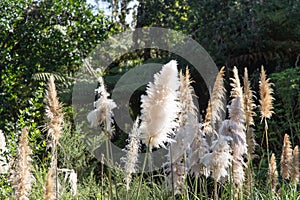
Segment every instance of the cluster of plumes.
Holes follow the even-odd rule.
[[[96,127],[103,122],[105,130],[110,138],[112,135],[111,127],[113,114],[112,110],[117,107],[115,102],[111,99],[108,98],[110,95],[105,88],[104,82],[102,77],[99,77],[98,82],[99,82],[99,86],[95,91],[96,95],[100,97],[100,98],[95,101],[94,104],[94,110],[90,112],[87,116],[87,118],[92,127]]]
[[[219,135],[218,139],[213,141],[211,146],[210,147],[211,152],[205,154],[200,160],[200,162],[204,164],[207,168],[208,171],[212,173],[212,176],[216,182],[227,179],[229,174],[229,169],[231,165],[233,157],[231,153],[232,153],[232,150],[229,144],[232,140],[230,137]]]
[[[124,169],[125,169],[126,177],[125,176],[126,189],[128,190],[130,189],[129,185],[131,181],[133,172],[134,173],[136,173],[136,165],[138,161],[138,156],[140,148],[140,133],[138,128],[139,124],[139,117],[138,117],[135,122],[129,135],[129,142],[124,150],[126,153],[126,157],[123,157],[122,160],[125,164]]]
[[[12,182],[14,190],[15,195],[15,199],[22,200],[29,200],[29,196],[32,184],[35,179],[31,172],[32,168],[31,163],[31,159],[30,155],[32,152],[31,148],[29,147],[28,134],[28,128],[24,127],[22,130],[19,144],[18,148],[17,155],[16,165],[12,173]]]
[[[173,60],[163,66],[161,71],[154,75],[154,83],[150,82],[147,86],[146,95],[142,95],[141,98],[142,105],[141,106],[141,120],[140,129],[142,142],[147,145],[150,150],[155,147],[157,148],[161,147],[165,147],[164,143],[172,142],[171,135],[174,135],[174,128],[178,126],[178,122],[175,121],[178,115],[180,109],[178,99],[178,94],[179,82],[177,66],[177,62]]]
[[[280,162],[280,172],[283,179],[290,180],[290,183],[297,184],[299,181],[299,152],[298,145],[296,145],[293,150],[292,147],[288,134],[285,134],[283,144],[281,157]],[[269,177],[268,182],[273,192],[276,192],[276,188],[278,184],[278,170],[277,170],[275,154],[273,153],[271,156],[269,166],[269,173],[268,171]]]
[[[244,168],[245,164],[243,160],[243,156],[247,154],[247,148],[245,128],[244,122],[245,123],[244,100],[243,96],[244,96],[242,87],[241,87],[237,69],[235,66],[233,70],[234,76],[232,79],[233,83],[231,84],[233,88],[232,87],[231,97],[233,97],[231,103],[228,107],[230,125],[225,127],[230,129],[232,133],[228,132],[231,138],[232,136],[233,142],[231,146],[233,151],[233,181],[240,189],[244,180]]]
[[[174,130],[179,127],[179,122],[176,120],[180,111],[180,105],[178,101],[179,83],[177,65],[176,61],[173,60],[163,66],[160,72],[156,73],[154,76],[154,82],[147,85],[146,95],[141,96],[142,105],[141,116],[136,120],[129,136],[129,143],[124,150],[127,152],[127,156],[121,159],[125,162],[125,169],[126,175],[125,179],[127,190],[130,188],[129,186],[132,174],[136,172],[136,165],[138,161],[138,156],[141,140],[148,148],[150,153],[153,148],[166,147],[165,144],[173,142],[172,136],[174,136]]]
[[[299,180],[299,153],[298,146],[294,146],[296,147],[293,149],[292,148],[290,140],[288,135],[286,133],[284,136],[284,140],[282,150],[281,158],[280,162],[281,170],[281,174],[284,179],[289,179],[292,181],[290,182],[297,183]]]
[[[193,101],[194,90],[191,85],[192,82],[190,76],[188,67],[184,76],[181,70],[180,75],[180,82],[179,95],[180,111],[178,116],[178,120],[179,128],[176,129],[176,134],[174,138],[175,142],[170,145],[168,155],[168,162],[164,164],[167,166],[165,171],[168,175],[167,176],[167,181],[169,188],[173,188],[174,194],[181,194],[185,186],[185,181],[188,170],[190,158],[193,155],[190,151],[192,143],[195,137],[197,137],[199,130],[197,114],[197,109]]]
[[[7,173],[9,166],[8,162],[5,156],[4,155],[4,154],[7,150],[5,138],[4,134],[2,130],[0,130],[0,174],[2,174]]]

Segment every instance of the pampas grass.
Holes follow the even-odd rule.
[[[54,182],[55,178],[52,176],[55,176],[55,169],[54,167],[50,167],[47,173],[45,187],[45,191],[44,196],[45,200],[50,200],[55,199],[56,189],[56,183]]]
[[[125,170],[126,176],[125,178],[126,188],[127,192],[130,188],[130,183],[132,178],[132,174],[136,172],[136,166],[138,159],[138,155],[140,148],[140,141],[139,122],[139,116],[135,121],[131,131],[129,135],[129,143],[124,150],[125,152],[126,150],[127,155],[121,159],[125,164],[124,168]]]
[[[293,156],[292,154],[293,152],[291,145],[291,143],[287,134],[284,135],[284,140],[282,150],[280,165],[281,167],[281,174],[284,179],[289,179],[291,175],[291,167]]]
[[[28,134],[28,129],[29,128],[25,127],[22,129],[18,150],[18,156],[16,162],[16,166],[12,174],[12,182],[15,194],[15,199],[20,200],[29,200],[29,196],[32,184],[34,180],[34,178],[31,171],[32,171],[31,159],[30,155],[32,152],[31,148],[29,147]]]
[[[278,183],[278,174],[275,155],[274,152],[271,157],[269,165],[268,178],[268,183],[271,188],[272,193],[273,192],[276,192],[276,188]]]
[[[92,127],[97,127],[99,124],[104,123],[104,127],[108,137],[110,138],[112,135],[111,129],[112,119],[113,114],[112,110],[117,107],[116,103],[111,99],[108,98],[110,95],[105,88],[104,81],[102,77],[100,76],[98,80],[98,81],[100,85],[99,86],[95,91],[96,94],[100,96],[100,98],[94,102],[94,110],[90,112],[87,116],[87,120],[88,120]]]
[[[142,103],[141,108],[141,123],[140,127],[141,135],[142,142],[148,146],[150,150],[155,147],[165,147],[165,143],[172,142],[171,135],[175,135],[174,134],[173,128],[178,127],[178,123],[175,121],[180,110],[178,99],[178,94],[179,84],[177,65],[176,61],[172,60],[161,68],[163,69],[158,73],[154,75],[154,83],[148,83],[146,91],[147,95],[142,95],[141,100]]]
[[[268,128],[267,119],[271,118],[272,114],[274,113],[273,108],[273,102],[274,98],[272,97],[273,91],[272,87],[271,89],[272,84],[269,78],[267,80],[266,75],[266,73],[263,66],[261,68],[260,80],[259,84],[260,98],[259,103],[260,101],[260,107],[259,105],[261,116],[261,123],[264,119],[264,133],[266,140],[267,155],[268,163],[270,163],[269,158],[269,149],[268,132]]]
[[[270,79],[266,77],[266,73],[263,66],[261,68],[260,82],[259,84],[260,94],[260,98],[259,103],[260,101],[260,108],[259,106],[261,113],[261,120],[271,118],[272,114],[274,113],[273,109],[274,109],[273,105],[274,97],[272,97],[273,91],[272,87],[272,83],[270,83]]]
[[[189,70],[190,69],[186,68],[186,72],[184,76],[181,70],[180,73],[180,82],[179,95],[180,111],[178,115],[178,122],[180,127],[175,131],[176,133],[174,140],[175,142],[170,145],[168,155],[168,161],[165,165],[167,166],[166,173],[168,172],[167,181],[169,188],[172,188],[172,192],[173,196],[177,194],[181,194],[185,186],[185,179],[188,171],[187,166],[187,152],[190,148],[193,140],[198,130],[198,126],[197,109],[193,101],[193,97],[194,91],[191,85],[192,81],[190,77]]]
[[[50,171],[48,175],[47,174],[47,179],[46,181],[48,185],[48,188],[46,187],[45,197],[49,198],[50,200],[53,195],[50,191],[52,191],[51,186],[55,183],[54,189],[56,193],[56,198],[58,198],[58,189],[57,158],[57,149],[63,126],[63,121],[62,104],[59,102],[53,76],[51,76],[49,80],[47,93],[46,98],[46,115],[48,119],[48,124],[46,125],[46,129],[48,132],[48,137],[51,137],[51,143],[50,141],[51,151],[51,158]],[[54,180],[49,180],[52,179]]]

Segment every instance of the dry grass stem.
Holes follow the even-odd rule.
[[[47,173],[45,188],[45,192],[44,196],[45,200],[50,200],[55,199],[56,184],[55,181],[54,177],[55,175],[55,171],[53,167],[50,167]]]
[[[31,163],[31,159],[30,155],[32,151],[31,150],[29,146],[28,135],[28,128],[24,127],[22,130],[21,136],[18,149],[18,155],[15,169],[13,170],[12,179],[13,186],[15,193],[15,198],[18,200],[29,200],[29,196],[32,184],[34,180],[34,178],[31,172],[32,168]]]
[[[278,174],[276,162],[275,154],[273,153],[270,160],[269,167],[268,175],[269,175],[268,183],[270,186],[272,191],[275,192],[276,192],[276,188],[278,183]]]

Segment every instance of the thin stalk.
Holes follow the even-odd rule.
[[[268,165],[268,167],[270,163],[269,152],[269,145],[268,138],[268,134],[267,130],[268,132],[268,127],[266,118],[264,118],[264,128],[266,140],[267,153],[267,157]],[[272,187],[271,184],[268,188],[270,193],[272,194]]]
[[[145,168],[147,161],[147,157],[150,152],[150,148],[149,146],[151,138],[149,141],[149,143],[147,147],[146,154],[143,162],[142,171],[140,178],[139,185],[138,184],[137,199],[138,199],[141,187],[142,180]]]
[[[197,195],[197,191],[198,187],[197,189],[198,185],[198,178],[196,178],[195,181],[194,194],[195,196],[199,196]],[[202,200],[202,196],[200,192],[200,199]],[[200,190],[201,192],[201,187]]]
[[[218,192],[217,189],[218,191],[217,182],[214,178],[214,200],[218,200]]]
[[[174,189],[175,191],[174,184],[174,179],[173,170],[173,166],[172,153],[170,153],[170,157],[171,171],[171,178],[172,182],[171,180],[172,190],[172,199],[175,200],[175,196]],[[168,152],[172,152],[172,148],[171,150],[172,144],[170,144],[170,151]]]
[[[104,177],[104,156],[102,153],[101,157],[102,155],[101,160],[101,196],[103,196],[104,192],[103,190],[104,186],[104,181],[103,183]]]
[[[106,128],[104,128],[104,132],[107,137],[106,142],[106,147],[107,161],[108,167],[109,189],[109,195],[111,200],[113,200],[113,196],[112,181],[112,177],[111,170],[110,165],[111,167],[110,159],[111,151],[110,153],[111,148],[109,140],[108,130],[106,130]],[[104,127],[107,127],[106,126],[106,122],[104,119]]]

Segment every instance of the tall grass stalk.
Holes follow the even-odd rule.
[[[51,137],[51,162],[50,166],[51,170],[53,170],[50,174],[54,173],[55,190],[56,198],[57,200],[59,198],[58,189],[58,176],[57,167],[58,169],[57,162],[57,153],[58,155],[57,149],[59,142],[60,137],[61,139],[61,134],[63,126],[63,120],[62,105],[58,100],[56,88],[53,76],[50,76],[46,98],[46,115],[48,119],[48,123],[46,125],[46,129],[48,132],[48,136]],[[49,176],[50,179],[53,176]],[[52,195],[47,195],[50,196]]]
[[[269,164],[269,149],[268,132],[268,128],[267,119],[271,118],[272,114],[274,113],[273,108],[273,103],[274,97],[272,97],[273,91],[272,87],[272,83],[270,83],[270,79],[266,77],[266,73],[263,66],[261,67],[260,84],[259,82],[260,99],[260,108],[259,106],[261,113],[261,122],[263,119],[264,123],[264,130],[266,141],[267,152],[268,162]]]
[[[150,153],[150,148],[149,144],[148,144],[145,156],[143,163],[142,169],[139,181],[137,194],[136,195],[136,199],[139,200],[139,196],[140,192],[143,179],[143,177],[147,161],[147,157],[151,155],[149,155]],[[151,141],[151,138],[150,139]],[[150,141],[149,142],[150,144]]]
[[[18,148],[18,154],[16,162],[16,166],[12,173],[12,182],[15,194],[15,199],[20,200],[25,200],[29,199],[29,196],[32,184],[34,180],[34,178],[32,174],[32,170],[31,159],[30,155],[32,152],[31,148],[29,147],[28,132],[28,128],[24,126],[21,133],[20,140]]]

